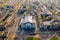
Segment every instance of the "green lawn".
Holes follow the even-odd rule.
[[[0,23],[5,24],[5,21],[1,21]]]
[[[26,38],[26,40],[41,40],[39,38],[33,37],[30,37]]]
[[[60,15],[60,12],[57,12],[57,15]]]
[[[50,40],[59,40],[57,36],[55,36],[57,35],[53,36]]]

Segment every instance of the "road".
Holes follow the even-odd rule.
[[[40,38],[41,37],[41,40],[49,40],[49,39],[53,34],[57,34],[58,32],[48,32],[46,31],[46,32],[41,32],[41,31],[38,31],[38,34],[37,34],[38,36],[35,36]],[[18,40],[20,40],[21,38],[25,39],[26,37],[31,37],[32,35],[27,35],[26,33],[23,32],[20,34],[20,32],[18,31],[17,38],[18,38]],[[53,12],[50,11],[43,3],[41,3],[41,1],[39,1],[41,5],[45,8],[42,9],[44,14],[47,11],[48,14],[50,13],[50,14],[54,14],[55,15]],[[38,14],[36,13],[34,15],[38,16]],[[41,19],[40,19],[41,20]],[[37,28],[36,28],[37,29]],[[37,30],[36,30],[37,31]],[[59,35],[59,34],[58,35]]]
[[[20,18],[18,18],[14,20],[16,20],[16,21],[13,26],[8,28],[8,32],[7,36],[8,36],[7,40],[12,40],[15,38],[17,30],[18,30],[18,27],[19,23],[18,25]],[[10,38],[11,38],[12,39],[10,39]]]
[[[23,0],[23,2],[22,3],[19,3],[14,5],[15,6],[15,11],[12,13],[12,16],[8,18],[7,23],[5,26],[8,29],[8,33],[7,36],[8,37],[7,40],[15,40],[15,37],[17,37],[17,40],[21,40],[27,38],[27,37],[31,37],[34,36],[35,37],[41,38],[41,40],[49,40],[50,37],[55,34],[57,34],[60,37],[60,32],[58,31],[57,32],[51,32],[50,31],[48,32],[48,31],[38,31],[38,27],[40,25],[39,22],[43,22],[43,21],[39,21],[43,19],[40,19],[41,16],[39,15],[47,13],[47,14],[52,14],[54,17],[52,18],[60,20],[60,17],[56,15],[56,13],[55,12],[47,7],[47,6],[45,6],[45,4],[40,1],[40,0],[38,0],[39,1],[39,5],[38,6],[36,6],[36,9],[31,9],[31,10],[29,8],[30,12],[35,12],[30,15],[33,15],[36,18],[36,22],[38,23],[36,25],[38,25],[38,26],[36,26],[36,29],[35,32],[39,33],[35,35],[28,35],[28,33],[22,32],[20,33],[20,31],[18,29],[19,28],[20,22],[21,21],[21,18],[25,14],[21,15],[20,16],[18,15],[18,17],[15,18],[16,13],[17,14],[17,11],[20,9],[21,6],[24,4],[24,2],[27,2],[25,0]],[[10,25],[14,19],[16,21],[13,23],[13,25]],[[1,20],[3,20],[7,14],[4,17],[1,18]],[[43,8],[41,6],[43,6]],[[9,25],[11,26],[9,27]],[[49,21],[52,22],[52,21]],[[30,6],[30,4],[29,5]],[[40,6],[38,7],[38,6]],[[29,3],[29,2],[28,2]],[[31,4],[32,5],[32,4]],[[40,7],[40,8],[39,7]],[[41,11],[42,10],[42,11]],[[8,13],[8,12],[7,12]],[[39,25],[38,24],[39,24]],[[38,32],[37,31],[38,31]]]

